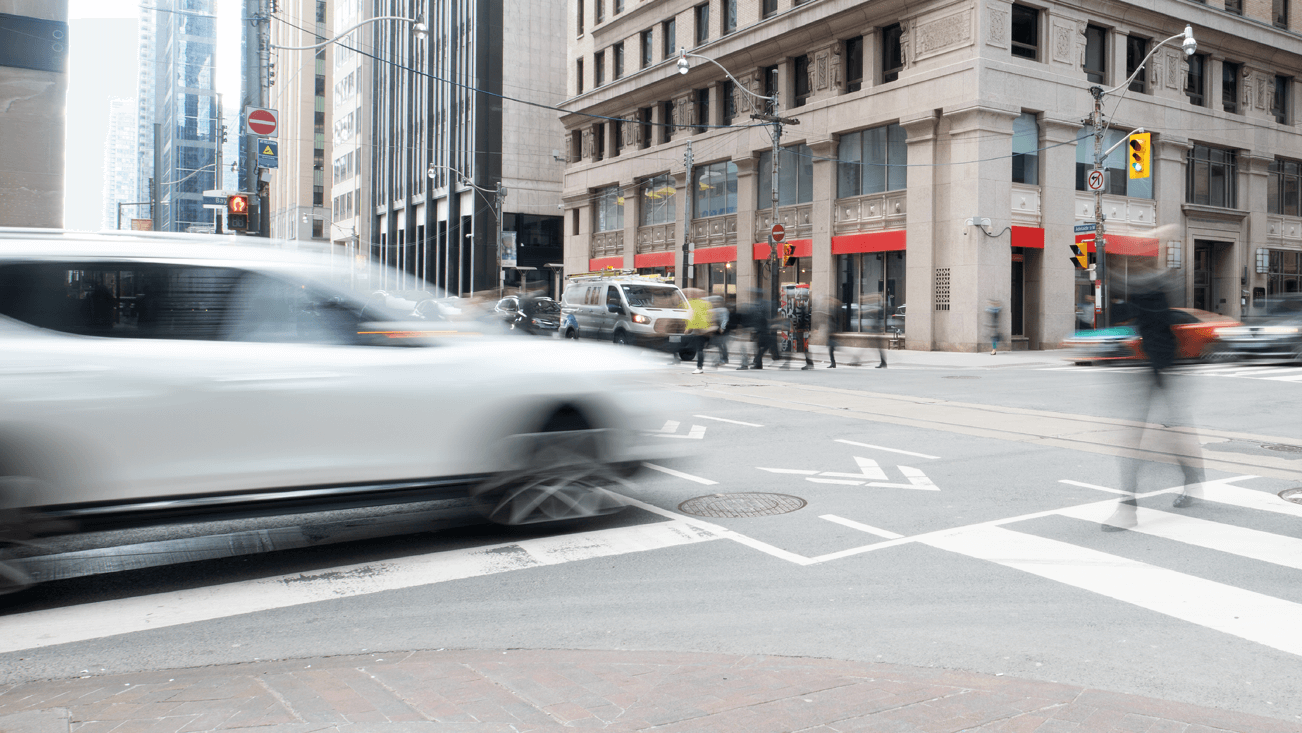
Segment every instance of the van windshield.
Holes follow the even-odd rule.
[[[631,307],[639,307],[684,309],[688,307],[687,301],[679,290],[672,287],[623,284],[622,287],[625,297]]]

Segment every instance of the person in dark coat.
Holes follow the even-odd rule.
[[[1136,375],[1129,394],[1122,397],[1141,411],[1136,418],[1142,427],[1133,447],[1174,455],[1181,468],[1184,480],[1183,491],[1172,501],[1175,508],[1191,507],[1200,495],[1200,486],[1204,480],[1200,447],[1195,435],[1187,431],[1173,430],[1166,426],[1186,425],[1182,395],[1177,389],[1177,380],[1170,372],[1176,359],[1177,345],[1173,328],[1174,320],[1167,295],[1167,276],[1150,264],[1146,270],[1130,278],[1129,299],[1112,307],[1112,323],[1129,322],[1136,327],[1144,354],[1148,359],[1148,367]],[[1139,465],[1125,472],[1125,488],[1131,496],[1121,501],[1114,513],[1102,526],[1103,531],[1119,531],[1136,525]]]

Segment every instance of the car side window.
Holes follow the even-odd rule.
[[[606,302],[606,306],[621,306],[621,301],[618,288],[614,285],[609,285],[607,289]]]
[[[70,334],[114,337],[192,340],[212,340],[220,338],[233,287],[241,273],[236,269],[165,263],[122,263],[109,261],[87,262],[25,262],[0,264],[0,314],[43,328]]]
[[[362,323],[360,306],[340,296],[328,293],[307,284],[297,283],[256,272],[245,272],[233,292],[224,334],[227,340],[272,343],[361,344],[359,335]]]

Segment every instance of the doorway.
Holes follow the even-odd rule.
[[[1009,305],[1011,336],[1025,336],[1024,314],[1025,294],[1025,258],[1022,248],[1014,247],[1011,258],[1011,289]]]
[[[1214,303],[1214,282],[1212,274],[1212,259],[1215,243],[1206,241],[1196,240],[1194,245],[1192,307],[1200,310],[1211,311]]]

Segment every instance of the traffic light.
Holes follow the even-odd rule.
[[[1088,269],[1088,253],[1086,249],[1079,244],[1074,243],[1070,245],[1072,252],[1071,260],[1077,269]]]
[[[1134,179],[1149,178],[1151,162],[1151,137],[1149,133],[1139,133],[1130,135],[1128,146],[1129,150],[1128,168],[1129,178]]]
[[[782,251],[782,267],[790,267],[794,265],[796,258],[794,245],[786,242],[781,243]]]
[[[235,231],[246,231],[249,227],[249,196],[245,194],[238,194],[227,197],[227,210],[226,225],[228,230]]]

